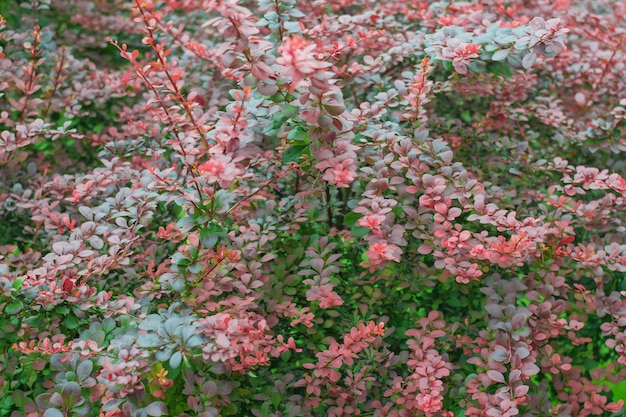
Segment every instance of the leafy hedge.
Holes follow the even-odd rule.
[[[139,1],[34,0],[20,5],[2,1],[0,40],[0,414],[10,416],[198,416],[551,416],[624,415],[626,347],[626,200],[624,119],[626,115],[626,3],[612,0],[438,1],[153,0]]]

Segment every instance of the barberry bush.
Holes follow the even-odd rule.
[[[0,415],[14,417],[279,416],[623,416],[626,393],[626,134],[626,2],[613,0],[376,1],[214,0],[36,0],[21,2],[0,1]]]

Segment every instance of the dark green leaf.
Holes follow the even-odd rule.
[[[300,156],[308,149],[310,145],[292,145],[284,151],[283,156],[283,165],[291,162],[297,162],[300,160]]]
[[[364,236],[370,232],[370,229],[360,226],[356,226],[351,229],[351,231],[352,235],[356,237],[360,237]]]
[[[344,216],[344,223],[347,227],[352,228],[354,227],[356,223],[363,215],[359,213],[350,212]]]
[[[66,328],[70,329],[74,329],[78,327],[79,323],[78,319],[73,315],[67,315],[63,321],[63,322]]]

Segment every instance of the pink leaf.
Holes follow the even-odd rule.
[[[505,379],[502,373],[498,371],[494,370],[491,370],[487,371],[487,374],[491,380],[501,383],[505,383]]]

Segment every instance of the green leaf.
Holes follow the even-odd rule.
[[[78,327],[79,323],[78,319],[73,315],[67,315],[63,321],[64,324],[67,329],[74,329]]]
[[[344,225],[350,228],[352,235],[356,237],[360,237],[364,236],[370,232],[370,229],[360,226],[356,226],[356,222],[364,215],[357,213],[352,212],[345,215],[343,221],[344,219]]]
[[[284,151],[283,156],[283,165],[291,162],[297,162],[300,160],[300,156],[307,151],[310,145],[292,145]]]
[[[18,290],[22,288],[22,284],[24,280],[23,278],[19,279],[16,279],[12,284],[12,288],[16,290]]]
[[[67,306],[61,306],[55,308],[55,312],[60,315],[65,316],[63,315],[68,315],[70,312],[70,308]]]
[[[617,384],[616,384],[609,382],[606,384],[610,387],[615,399],[622,399],[626,398],[626,380],[624,380]]]
[[[272,130],[276,130],[280,128],[284,123],[286,119],[280,114],[277,113],[273,118],[271,128]]]
[[[261,411],[260,417],[265,417],[269,416],[270,410],[269,411],[269,406],[270,404],[268,402],[264,402],[261,406],[260,413]]]
[[[102,329],[103,329],[105,333],[109,333],[116,327],[116,323],[114,319],[109,317],[109,318],[104,319],[102,322]]]
[[[281,403],[281,396],[279,391],[277,390],[272,390],[271,394],[270,395],[270,400],[273,406],[277,409]]]
[[[21,301],[17,300],[7,305],[4,310],[4,313],[11,315],[19,313],[23,308],[23,304]]]
[[[298,109],[299,108],[295,106],[287,103],[282,106],[282,109],[281,113],[287,118],[291,118],[297,115]]]
[[[587,358],[583,360],[583,366],[584,366],[586,370],[591,371],[597,368],[599,364],[598,361],[597,361],[593,359]]]
[[[287,138],[288,140],[293,141],[299,142],[307,144],[311,142],[310,141],[308,137],[308,131],[298,126],[289,131]]]
[[[452,307],[459,307],[461,306],[460,299],[459,300],[460,293],[456,292],[451,293],[446,299],[446,304]]]
[[[362,237],[366,235],[370,232],[370,229],[360,226],[356,226],[351,229],[351,231],[352,235],[356,237]]]
[[[175,368],[174,369],[171,365],[170,367],[170,361],[163,363],[163,367],[167,370],[167,374],[168,378],[172,379],[176,379],[181,373],[184,367],[185,367],[185,363],[183,360],[183,366],[179,366]]]
[[[200,240],[202,244],[205,248],[209,249],[215,246],[219,242],[221,238],[226,237],[229,231],[216,223],[208,223],[200,232]]]
[[[360,219],[363,215],[359,213],[349,212],[351,213],[346,214],[343,219],[344,223],[347,227],[351,228],[355,227],[356,222]]]
[[[184,268],[184,267],[188,266],[191,262],[192,261],[186,258],[181,258],[176,262],[176,266],[177,265]]]

